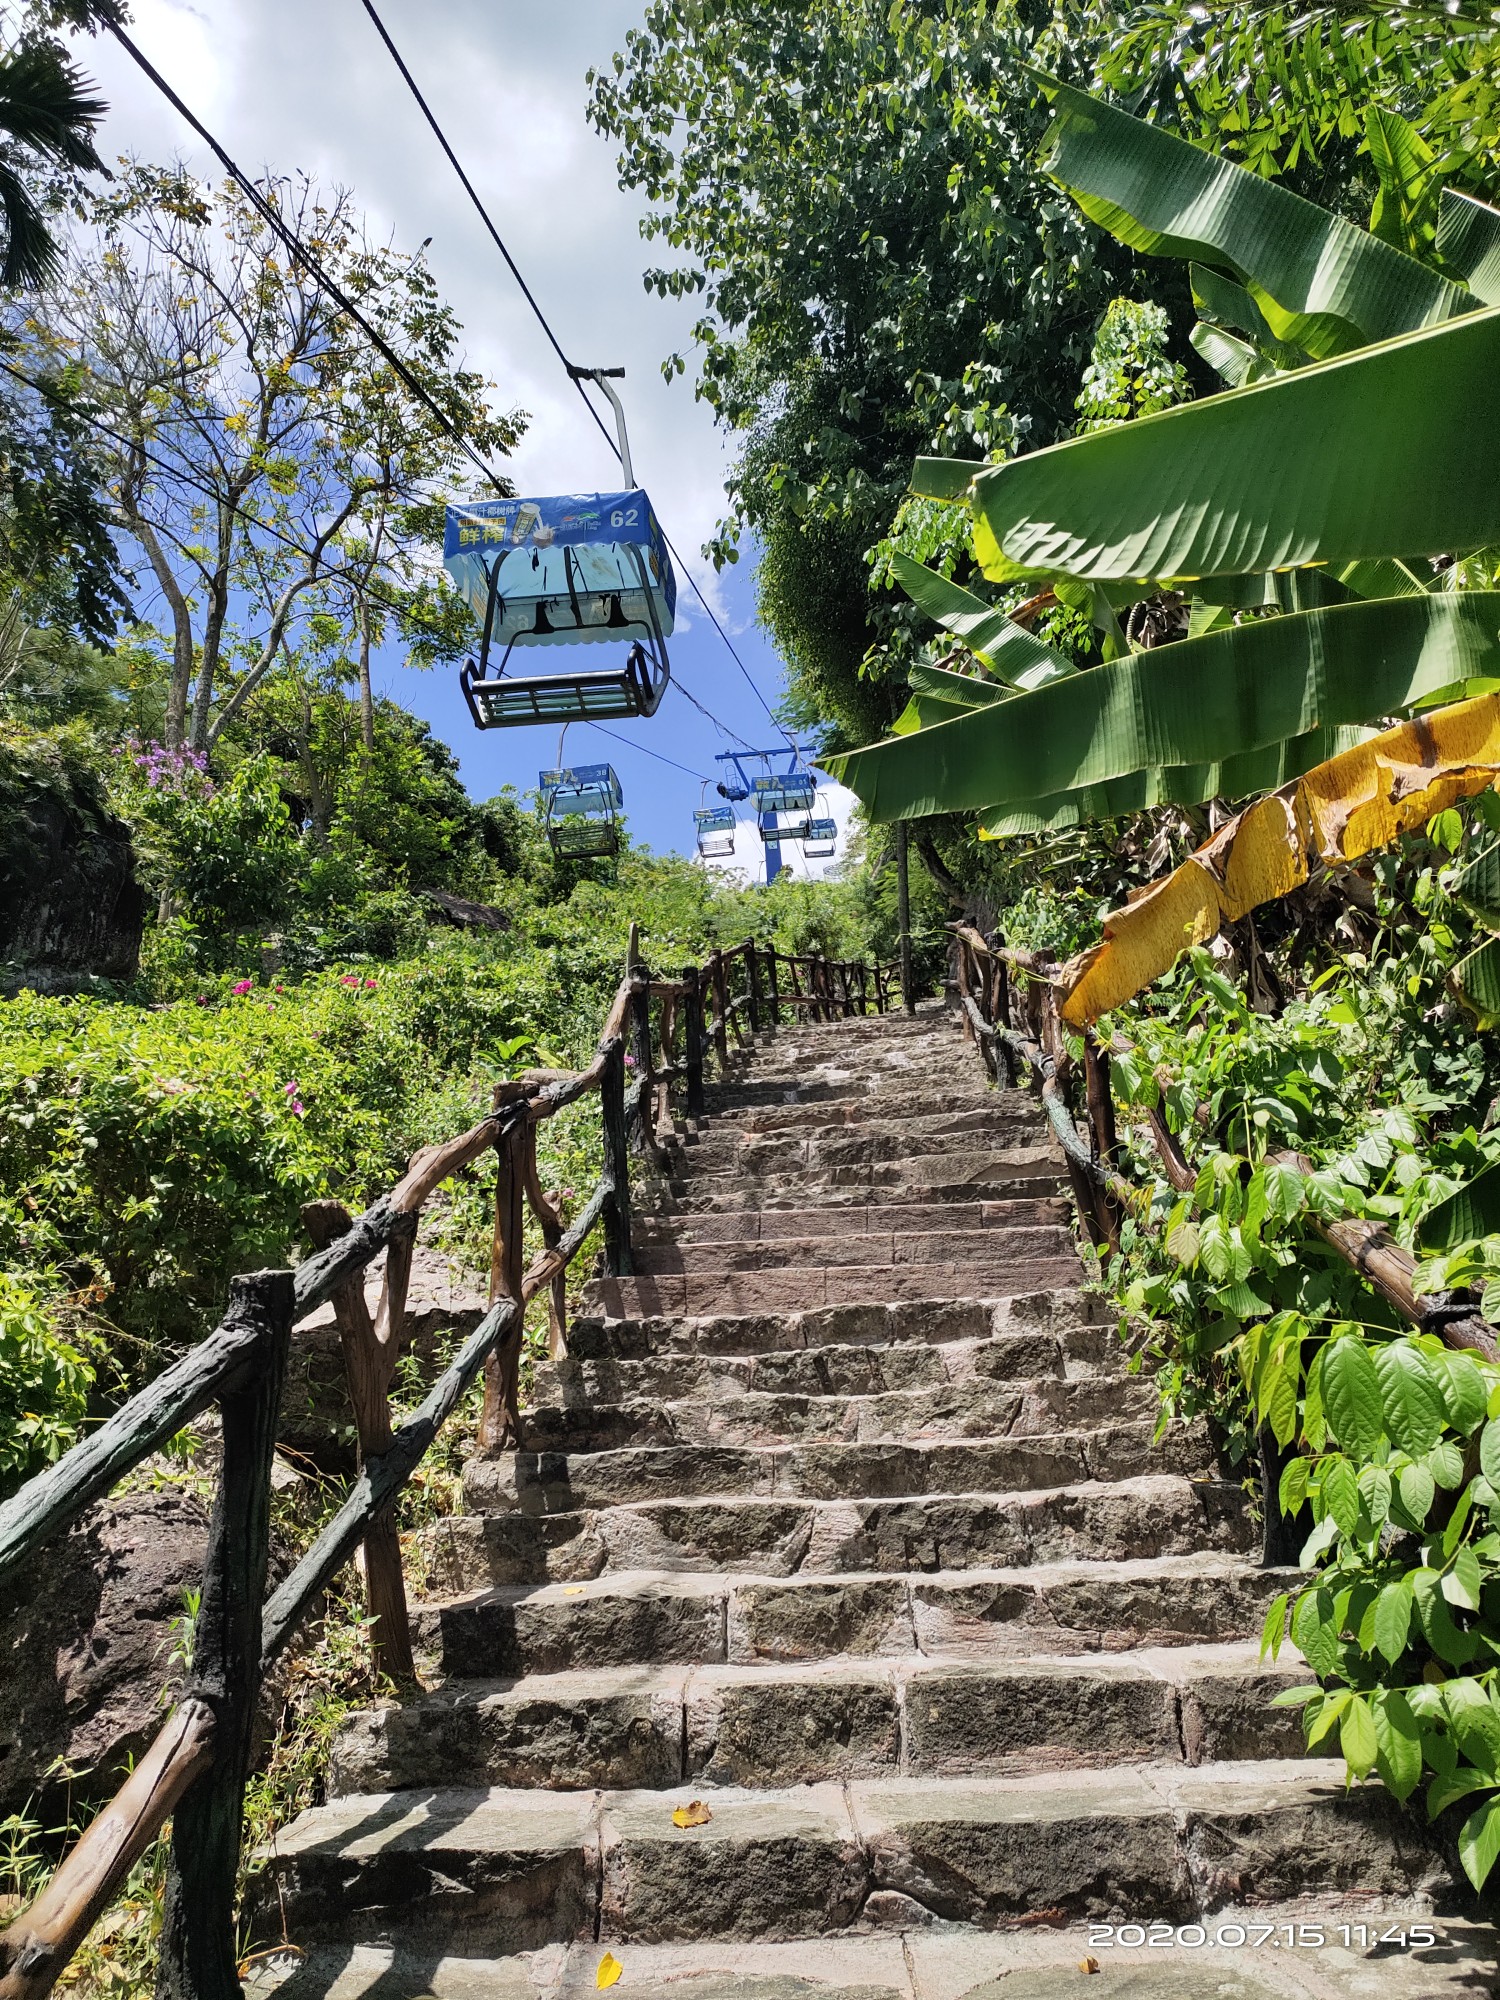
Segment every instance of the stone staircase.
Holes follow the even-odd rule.
[[[261,1928],[308,1949],[290,1992],[517,2000],[592,1993],[606,1951],[621,1965],[619,1990],[709,2000],[1016,2000],[1072,1990],[1095,1964],[1100,1993],[1239,1996],[1482,1993],[1488,1933],[1444,1919],[1439,1952],[1365,1951],[1355,1926],[1412,1923],[1453,1893],[1418,1824],[1373,1784],[1345,1795],[1339,1765],[1304,1758],[1295,1713],[1268,1705],[1306,1669],[1257,1659],[1263,1608],[1291,1578],[1260,1568],[1241,1492],[1219,1476],[1207,1436],[1183,1425],[1153,1448],[1155,1397],[1082,1282],[1057,1155],[1032,1097],[995,1091],[941,1009],[802,1027],[765,1037],[682,1144],[668,1200],[637,1226],[637,1275],[593,1282],[564,1362],[539,1370],[527,1452],[470,1462],[463,1513],[426,1534],[430,1597],[416,1615],[433,1691],[352,1717],[332,1749],[328,1802],[281,1833],[263,1879]],[[1207,1927],[1173,1949],[1091,1940],[1089,1921]],[[1324,1947],[1239,1946],[1235,1924],[1322,1926]],[[684,1827],[672,1815],[697,1800],[709,1816]]]

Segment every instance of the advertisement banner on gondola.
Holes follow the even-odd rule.
[[[569,643],[631,636],[630,626],[650,627],[650,615],[643,598],[649,592],[656,621],[664,635],[674,628],[676,583],[661,527],[644,489],[623,492],[479,501],[447,506],[445,513],[444,568],[476,613],[484,616],[493,583],[502,607],[496,638],[525,645]]]

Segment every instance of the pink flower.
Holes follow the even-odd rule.
[[[235,996],[246,994],[252,990],[254,983],[253,979],[247,978],[232,986],[231,991]]]
[[[360,983],[358,976],[354,975],[344,975],[341,979],[341,984],[346,987],[357,987]]]
[[[276,993],[283,993],[285,989],[283,984],[277,984],[274,989]]]
[[[200,1006],[205,1007],[209,1005],[210,1001],[208,996],[199,994],[196,999],[196,1004]]]
[[[305,1116],[305,1108],[299,1098],[294,1098],[290,1106],[292,1113],[299,1117]]]
[[[377,980],[373,978],[367,978],[364,982],[365,989],[373,989],[377,987]]]
[[[296,1097],[298,1090],[298,1086],[295,1080],[288,1082],[284,1087],[284,1094],[290,1097]]]
[[[624,1055],[624,1066],[628,1069],[634,1069],[638,1066],[636,1058],[630,1054]]]

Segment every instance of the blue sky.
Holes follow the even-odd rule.
[[[636,474],[772,706],[782,686],[776,653],[755,623],[748,556],[717,579],[697,552],[723,512],[729,448],[686,378],[664,381],[661,363],[675,350],[687,352],[700,301],[666,302],[645,293],[640,272],[664,253],[639,239],[640,204],[617,187],[613,150],[585,124],[586,70],[608,63],[644,10],[638,0],[381,0],[380,11],[571,358],[585,365],[621,366]],[[464,322],[469,359],[494,380],[497,402],[529,412],[528,433],[507,467],[522,494],[612,488],[617,468],[356,0],[135,0],[131,33],[244,168],[300,169],[353,190],[377,231],[412,249],[428,236],[434,274]],[[699,780],[644,753],[648,749],[704,775],[727,741],[682,695],[687,689],[731,730],[757,746],[779,737],[683,579],[671,649],[675,679],[655,718],[618,725],[624,744],[577,725],[566,740],[569,761],[612,761],[622,777],[631,829],[657,849],[690,849]],[[557,753],[554,730],[473,731],[453,673],[411,671],[391,649],[379,662],[379,686],[423,715],[460,756],[465,784],[480,798],[509,782],[528,789]],[[78,57],[111,102],[100,151],[160,161],[178,156],[201,174],[212,164],[191,133],[108,38],[78,40]],[[843,823],[849,800],[831,789],[824,799]]]

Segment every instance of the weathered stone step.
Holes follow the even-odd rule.
[[[1492,1926],[1446,1915],[1436,1921],[1438,1949],[1400,1950],[1377,1942],[1380,1932],[1428,1925],[1432,1913],[1422,1897],[1386,1898],[1374,1924],[1369,1898],[1320,1896],[1215,1912],[1202,1946],[1167,1951],[1121,1948],[1102,1952],[1087,1923],[1025,1924],[995,1931],[945,1923],[792,1941],[732,1939],[615,1947],[624,1993],[698,2000],[1011,2000],[1056,2000],[1080,1988],[1079,1966],[1092,1955],[1101,1964],[1098,1988],[1123,2000],[1326,2000],[1379,1994],[1382,2000],[1475,2000],[1500,1978]],[[607,1946],[589,1938],[521,1957],[480,1958],[363,1945],[315,1952],[295,1962],[263,1959],[252,1967],[246,1989],[261,2000],[375,2000],[427,1993],[435,2000],[597,2000],[597,1970]],[[900,1893],[876,1893],[865,1906],[872,1921],[901,1923]],[[1274,1939],[1275,1949],[1245,1949],[1245,1932]],[[1287,1948],[1290,1939],[1323,1939],[1314,1949]]]
[[[940,1097],[935,1108],[919,1108],[908,1089],[899,1083],[888,1090],[836,1107],[837,1117],[818,1106],[784,1108],[777,1114],[766,1108],[743,1117],[710,1118],[685,1149],[689,1158],[784,1153],[787,1149],[837,1147],[864,1141],[890,1142],[912,1152],[962,1151],[976,1136],[1001,1146],[1040,1143],[1050,1126],[1037,1100],[1023,1093],[992,1094],[966,1102]]]
[[[612,1318],[723,1313],[804,1312],[826,1306],[990,1298],[1012,1293],[1063,1287],[1080,1279],[1080,1266],[1072,1248],[1052,1255],[1010,1256],[1003,1251],[968,1254],[960,1261],[899,1264],[785,1267],[770,1270],[662,1272],[638,1277],[593,1279],[584,1289],[584,1311]]]
[[[972,1122],[968,1129],[914,1130],[895,1122],[864,1121],[860,1125],[807,1136],[775,1135],[742,1137],[716,1126],[682,1149],[682,1166],[696,1178],[725,1176],[762,1178],[900,1163],[947,1161],[962,1172],[976,1159],[1042,1156],[1057,1170],[1063,1164],[1046,1143],[1047,1126],[1039,1119],[1000,1121],[989,1114],[962,1114]]]
[[[764,1792],[696,1785],[712,1815],[705,1825],[680,1830],[671,1819],[684,1789],[558,1794],[511,1788],[352,1795],[306,1813],[279,1834],[261,1879],[261,1900],[294,1942],[424,1940],[441,1950],[516,1952],[578,1937],[633,1943],[824,1936],[876,1918],[895,1896],[941,1919],[995,1928],[1045,1912],[1119,1921],[1192,1920],[1237,1899],[1254,1904],[1313,1891],[1407,1897],[1442,1888],[1447,1879],[1420,1824],[1375,1784],[1348,1792],[1325,1761],[1135,1766],[960,1782],[944,1778],[866,1781]]]
[[[1297,1582],[1297,1572],[1266,1570],[1240,1555],[1196,1552],[1187,1555],[1108,1562],[1072,1560],[1020,1569],[971,1569],[953,1573],[777,1577],[646,1571],[614,1573],[582,1583],[495,1587],[452,1601],[419,1605],[414,1614],[419,1643],[445,1676],[479,1679],[653,1663],[704,1664],[819,1661],[837,1656],[970,1656],[988,1665],[1001,1658],[1246,1639],[1259,1633],[1268,1602]]]
[[[825,1439],[867,1443],[887,1439],[917,1442],[973,1437],[1028,1436],[1155,1418],[1157,1393],[1148,1381],[1095,1376],[1066,1382],[1049,1376],[1005,1386],[972,1375],[943,1380],[923,1387],[854,1395],[821,1384],[817,1393],[726,1392],[671,1401],[642,1396],[610,1404],[601,1400],[534,1405],[525,1412],[525,1442],[530,1451],[599,1451],[639,1445],[690,1444],[772,1445]],[[974,1358],[975,1349],[948,1348],[946,1359]],[[865,1361],[876,1350],[853,1350]],[[903,1358],[921,1350],[897,1350]]]
[[[655,1243],[639,1244],[633,1254],[638,1275],[709,1274],[821,1267],[899,1270],[908,1265],[961,1265],[971,1270],[1006,1269],[1065,1259],[1077,1266],[1071,1231],[1055,1222],[1026,1227],[994,1225],[980,1229],[867,1231],[853,1236],[843,1233],[774,1238],[769,1240]]]
[[[790,1086],[780,1100],[726,1104],[712,1115],[712,1130],[762,1135],[785,1133],[801,1136],[825,1135],[843,1127],[857,1127],[870,1120],[908,1126],[913,1121],[961,1118],[978,1121],[1008,1119],[1040,1126],[1037,1101],[1023,1093],[999,1093],[977,1075],[971,1083],[950,1077],[938,1085],[922,1085],[910,1077],[886,1075],[870,1079],[861,1089],[850,1087],[844,1096],[807,1098]]]
[[[768,1243],[835,1231],[844,1238],[872,1233],[914,1234],[928,1229],[943,1232],[1027,1228],[1068,1222],[1071,1205],[1061,1196],[1038,1196],[995,1202],[972,1201],[926,1204],[846,1202],[807,1210],[668,1211],[636,1217],[633,1236],[638,1247],[662,1244]]]
[[[984,1666],[958,1661],[834,1661],[813,1666],[627,1666],[527,1677],[518,1683],[461,1682],[406,1706],[387,1705],[354,1713],[340,1728],[329,1759],[328,1795],[475,1784],[558,1789],[664,1787],[690,1781],[757,1788],[860,1778],[1010,1776],[1037,1769],[1305,1756],[1299,1715],[1271,1705],[1274,1695],[1305,1680],[1307,1667],[1294,1655],[1264,1666],[1252,1641],[1220,1647],[1157,1649],[1079,1659],[1047,1657]]]
[[[1066,1200],[1067,1175],[1063,1164],[1050,1152],[1019,1171],[982,1161],[985,1170],[950,1180],[917,1171],[925,1162],[914,1162],[909,1175],[905,1168],[885,1166],[863,1170],[832,1169],[824,1178],[803,1174],[739,1181],[710,1175],[703,1178],[668,1178],[664,1191],[673,1216],[735,1216],[748,1210],[771,1215],[781,1210],[841,1210],[890,1202],[899,1206],[931,1206],[937,1202],[1009,1202],[1016,1200]]]
[[[547,1515],[512,1513],[445,1517],[421,1531],[420,1541],[432,1587],[449,1595],[506,1583],[583,1580],[610,1569],[749,1570],[772,1575],[909,1572],[1019,1565],[1075,1558],[1115,1559],[1152,1554],[1184,1554],[1196,1549],[1245,1550],[1255,1537],[1238,1487],[1155,1473],[1104,1484],[1091,1481],[1033,1491],[842,1500],[747,1498],[673,1499]]]
[[[1108,1481],[1159,1472],[1206,1474],[1214,1457],[1204,1428],[1179,1423],[1154,1447],[1151,1419],[1070,1432],[933,1441],[891,1440],[869,1442],[832,1440],[772,1446],[695,1443],[624,1447],[581,1453],[514,1451],[469,1459],[462,1479],[465,1504],[471,1512],[545,1514],[689,1499],[738,1496],[824,1500],[1026,1492],[1091,1480]]]
[[[572,1321],[568,1335],[569,1359],[640,1358],[648,1354],[757,1355],[835,1345],[898,1346],[1020,1336],[1085,1347],[1098,1360],[1123,1351],[1101,1301],[1083,1297],[1076,1284],[997,1294],[978,1300],[870,1302],[787,1312],[724,1312],[695,1315],[581,1315]]]

